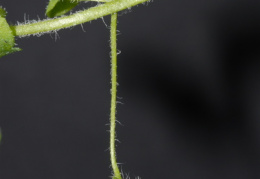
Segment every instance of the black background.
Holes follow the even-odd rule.
[[[155,0],[147,5],[142,5],[120,13],[119,22],[118,48],[122,53],[118,56],[119,103],[117,116],[122,125],[118,125],[118,159],[121,168],[133,178],[138,175],[143,179],[260,179],[260,118],[260,2],[255,0]],[[109,132],[110,80],[109,30],[101,19],[86,24],[76,27],[39,37],[17,38],[17,43],[24,51],[1,58],[0,63],[0,122],[3,138],[0,148],[0,179],[102,179],[110,177],[109,151]],[[45,17],[44,12],[48,1],[22,0],[9,0],[0,2],[8,11],[7,19],[12,24]],[[88,3],[78,9],[89,7],[96,3]],[[109,25],[110,18],[105,16],[104,21]]]

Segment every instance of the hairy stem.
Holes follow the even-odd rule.
[[[120,171],[117,164],[116,157],[115,140],[116,142],[116,129],[115,131],[116,125],[116,107],[117,87],[117,39],[116,34],[117,36],[117,13],[113,13],[111,16],[110,38],[111,44],[111,95],[110,124],[110,153],[111,163],[113,171],[113,179],[122,179]]]
[[[99,5],[95,7],[90,8],[86,10],[78,12],[74,14],[58,18],[50,19],[37,22],[33,23],[25,24],[14,26],[11,27],[15,36],[25,36],[34,34],[38,34],[51,31],[58,30],[64,28],[66,28],[80,24],[111,14],[145,2],[149,0],[114,0],[114,1]]]

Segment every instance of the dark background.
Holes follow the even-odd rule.
[[[119,84],[119,102],[117,116],[122,125],[118,125],[118,159],[124,171],[132,177],[139,176],[145,179],[260,179],[260,26],[260,1],[252,0],[155,0],[147,5],[142,5],[120,13],[119,22],[118,48],[123,52],[118,56]],[[108,124],[109,120],[110,96],[109,30],[100,19],[84,25],[84,32],[81,26],[59,31],[57,36],[50,34],[38,37],[17,38],[17,43],[24,51],[1,58],[0,63],[0,122],[3,138],[0,148],[0,179],[104,179],[110,176]],[[25,20],[43,19],[47,0],[40,1],[30,0],[2,0],[0,4],[8,10],[8,20],[12,25]],[[89,7],[96,3],[86,3],[83,7]],[[107,17],[103,19],[108,25],[110,19]]]

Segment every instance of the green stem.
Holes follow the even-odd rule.
[[[37,22],[33,23],[25,24],[14,26],[11,27],[15,36],[25,36],[29,35],[36,34],[58,30],[64,28],[66,28],[80,24],[111,14],[145,2],[149,0],[114,0],[114,1],[99,5],[95,7],[90,8],[86,10],[78,12],[74,14],[58,18],[50,19]]]
[[[120,171],[117,164],[116,157],[115,140],[116,142],[116,129],[115,131],[116,125],[116,106],[117,86],[117,41],[116,43],[117,37],[117,13],[113,13],[111,16],[110,38],[111,44],[111,95],[110,124],[110,151],[111,163],[113,171],[113,179],[122,179]]]

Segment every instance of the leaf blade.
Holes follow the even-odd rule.
[[[64,0],[50,0],[50,1],[46,9],[46,15],[51,18],[63,15],[70,11],[71,10],[80,3],[76,2],[78,1]]]
[[[14,37],[13,32],[10,27],[5,18],[6,14],[5,10],[2,8],[0,8],[0,57],[7,55],[14,52],[21,51],[21,49],[19,48],[14,47],[15,45],[15,41]]]

